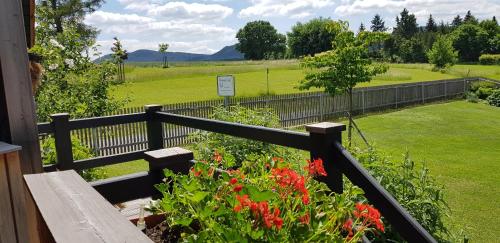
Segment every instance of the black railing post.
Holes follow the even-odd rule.
[[[147,117],[146,125],[147,127],[148,150],[155,150],[160,149],[164,147],[163,134],[163,127],[162,122],[156,119],[156,112],[161,111],[162,107],[161,105],[146,105],[145,110]]]
[[[339,161],[340,159],[338,154],[334,153],[332,149],[336,141],[341,142],[341,134],[347,127],[343,124],[323,122],[306,126],[306,130],[310,133],[310,151],[311,159],[322,159],[325,170],[327,172],[327,176],[318,178],[318,180],[325,183],[333,191],[337,193],[343,193],[343,185],[342,174]]]
[[[57,162],[56,167],[60,170],[65,170],[72,169],[73,163],[73,158],[71,137],[69,123],[69,113],[59,113],[51,115],[53,130],[54,128],[54,135],[56,152],[57,158]]]

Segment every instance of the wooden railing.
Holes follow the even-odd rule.
[[[145,112],[133,114],[74,120],[69,120],[68,114],[57,114],[52,116],[53,122],[38,126],[41,132],[54,134],[57,157],[57,164],[46,166],[45,170],[63,170],[74,169],[78,170],[119,163],[144,158],[144,150],[103,157],[74,161],[71,148],[71,130],[77,129],[120,124],[146,122],[148,150],[156,150],[164,147],[164,128],[163,123],[171,124],[244,138],[309,151],[312,158],[322,158],[328,175],[317,179],[328,185],[331,190],[337,193],[343,193],[343,174],[352,182],[364,190],[366,198],[380,210],[382,214],[401,235],[409,242],[436,242],[433,238],[362,166],[341,144],[341,134],[345,129],[345,125],[332,123],[322,123],[306,126],[307,133],[233,123],[161,112],[161,106],[155,105],[145,106]],[[153,185],[158,182],[153,175],[158,173],[161,168],[150,169],[149,171],[93,182],[93,187],[112,203],[116,203],[156,195]]]

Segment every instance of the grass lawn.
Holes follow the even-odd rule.
[[[269,91],[273,94],[295,93],[300,92],[296,87],[304,74],[297,61],[293,60],[285,61],[252,61],[188,63],[173,64],[172,68],[165,69],[145,64],[127,65],[126,70],[127,83],[116,87],[112,94],[117,97],[131,99],[127,106],[132,107],[155,103],[164,104],[213,99],[218,98],[216,91],[216,75],[221,74],[233,74],[236,79],[236,96],[255,96],[267,93],[266,68],[269,68]],[[372,86],[392,84],[404,82],[415,82],[471,76],[482,76],[496,79],[500,79],[500,66],[458,65],[453,67],[445,73],[431,71],[431,66],[427,64],[390,64],[390,68],[387,73],[376,77],[372,82],[363,84],[360,86]]]
[[[372,115],[356,119],[356,122],[370,142],[374,142],[378,149],[390,155],[394,158],[400,159],[407,149],[413,158],[417,161],[426,163],[432,173],[445,187],[446,197],[453,214],[453,220],[461,227],[465,229],[473,242],[498,242],[500,219],[500,209],[497,204],[500,200],[500,177],[497,173],[500,169],[500,108],[479,104],[469,103],[465,101],[458,101],[447,103],[430,105],[381,114]],[[358,139],[357,144],[361,144],[360,136],[354,135]]]

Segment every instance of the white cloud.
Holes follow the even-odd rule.
[[[85,23],[92,25],[111,24],[109,25],[118,24],[141,24],[150,23],[154,21],[154,19],[147,17],[140,16],[136,14],[125,14],[106,12],[100,10],[86,16]]]
[[[430,13],[435,17],[446,20],[452,20],[450,19],[458,14],[463,16],[468,9],[477,17],[490,17],[496,14],[500,13],[500,2],[496,0],[477,0],[473,1],[469,0],[351,0],[349,1],[344,1],[335,9],[335,13],[341,16],[358,15],[385,11],[396,14],[400,12],[403,8],[407,8],[411,12],[415,14],[417,18],[421,18],[419,22],[425,22]]]
[[[279,16],[293,18],[302,18],[307,17],[313,15],[315,10],[331,6],[333,6],[334,2],[333,0],[251,0],[252,6],[242,9],[239,13],[239,17],[243,18],[260,17]]]
[[[165,19],[189,21],[218,20],[225,19],[233,13],[233,9],[224,5],[216,4],[194,3],[190,3],[179,1],[172,1],[165,3],[160,3],[149,0],[119,0],[119,2],[125,5],[125,9],[133,11],[145,12],[149,17],[160,17]]]
[[[169,52],[184,52],[193,53],[212,54],[219,50],[213,49],[209,47],[211,41],[206,41],[202,41],[184,42],[169,42]],[[158,46],[159,42],[153,41],[146,41],[135,39],[122,39],[121,42],[123,46],[129,53],[141,49],[158,50]],[[104,54],[109,53],[112,46],[113,40],[102,40],[96,42],[99,46],[98,51]]]

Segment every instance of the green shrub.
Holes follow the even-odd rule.
[[[474,103],[478,103],[479,101],[479,99],[477,95],[475,94],[477,93],[472,92],[468,92],[466,95],[466,100],[469,102]]]
[[[477,95],[479,99],[485,99],[492,94],[495,89],[487,87],[480,87],[476,92]]]
[[[488,99],[486,99],[489,104],[493,106],[500,107],[500,89],[497,89],[493,91],[491,95],[486,98]]]
[[[203,131],[192,134],[192,138],[194,141],[194,150],[198,152],[200,158],[204,160],[210,160],[215,152],[234,157],[226,160],[228,168],[236,165],[240,165],[245,161],[253,161],[258,157],[264,155],[274,157],[281,157],[286,159],[293,158],[297,158],[298,154],[289,149],[278,146],[257,141],[234,137],[217,133],[205,132]],[[277,128],[279,125],[279,117],[270,109],[265,108],[261,109],[251,109],[236,105],[227,109],[221,106],[214,108],[212,119],[251,125]]]
[[[484,54],[480,56],[479,59],[480,64],[487,65],[500,65],[500,54]]]
[[[407,152],[401,162],[395,162],[373,149],[366,149],[354,148],[350,151],[366,169],[375,177],[384,188],[389,191],[402,206],[430,233],[440,242],[447,241],[456,238],[444,224],[445,218],[448,218],[449,209],[443,197],[443,187],[429,174],[429,170],[424,166],[416,166],[414,162]],[[402,241],[402,239],[396,231],[387,222],[383,222],[387,225],[385,234],[379,236],[377,239],[390,242],[397,241]]]
[[[494,88],[496,87],[494,83],[485,81],[478,81],[480,82],[475,82],[471,83],[469,90],[472,92],[477,92],[479,88]]]
[[[49,137],[42,140],[41,145],[42,161],[44,165],[55,164],[57,161],[57,157],[55,145],[55,141],[53,137]],[[85,159],[93,157],[92,151],[84,145],[75,137],[71,138],[72,145],[73,159],[78,160]],[[106,174],[104,170],[99,168],[94,168],[90,169],[82,170],[78,172],[86,181],[92,181],[100,179],[106,178]]]

